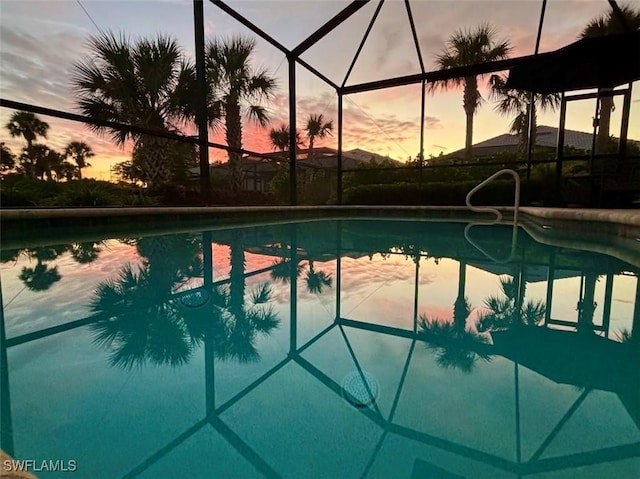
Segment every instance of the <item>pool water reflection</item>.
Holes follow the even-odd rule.
[[[76,461],[80,477],[364,477],[368,478],[423,477],[511,478],[524,477],[637,477],[640,467],[640,319],[638,267],[609,256],[536,243],[522,230],[509,263],[495,263],[465,240],[463,223],[343,220],[214,230],[129,238],[99,238],[61,244],[2,250],[2,450],[19,459]],[[512,237],[510,227],[474,227],[474,240],[493,257],[509,257]],[[59,477],[66,473],[49,471],[41,477]]]

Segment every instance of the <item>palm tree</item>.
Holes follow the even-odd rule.
[[[237,150],[242,149],[242,114],[246,115],[261,126],[265,127],[269,120],[267,109],[259,103],[271,99],[276,89],[276,82],[265,69],[254,69],[251,65],[251,60],[255,47],[255,40],[244,37],[236,36],[222,40],[215,39],[207,43],[206,57],[207,79],[211,89],[210,96],[218,106],[221,115],[224,119],[224,130],[228,146]],[[228,151],[232,191],[241,190],[242,180],[241,161],[242,155],[239,151]]]
[[[52,180],[54,172],[55,174],[56,180],[60,181],[61,179],[70,177],[69,169],[74,170],[73,165],[68,162],[64,161],[64,155],[52,149],[49,149],[45,158],[45,160],[42,166],[37,165],[38,170],[42,170],[43,175],[46,175],[48,180]]]
[[[77,97],[78,106],[82,113],[94,119],[137,125],[161,132],[180,133],[180,127],[192,119],[194,110],[195,72],[193,65],[182,52],[176,40],[168,36],[159,35],[153,39],[141,39],[131,42],[124,34],[116,35],[110,31],[90,38],[89,45],[91,56],[74,64],[73,83]],[[115,145],[122,146],[130,139],[134,144],[134,152],[131,162],[144,177],[143,181],[151,187],[172,180],[172,175],[178,174],[196,163],[195,148],[190,144],[190,154],[179,155],[180,161],[167,166],[167,158],[179,144],[164,139],[92,124],[91,129],[101,134],[108,133]],[[210,108],[209,115],[210,123],[215,121],[215,113]]]
[[[269,132],[269,136],[272,146],[274,150],[283,151],[288,151],[290,143],[290,129],[288,125],[283,124],[277,129],[272,128]],[[301,135],[299,131],[296,131],[296,148],[302,145]]]
[[[30,178],[43,177],[47,170],[48,155],[50,150],[46,145],[36,143],[24,148],[18,159],[19,163],[18,170]]]
[[[491,90],[490,95],[491,99],[498,102],[494,109],[501,115],[515,115],[510,127],[510,133],[518,135],[520,148],[524,150],[528,144],[529,130],[530,100],[530,93],[518,90],[506,88],[506,77],[499,75],[491,75],[490,80]],[[560,106],[561,100],[561,94],[534,94],[533,137],[536,138],[537,118],[537,112],[554,111]]]
[[[91,157],[96,156],[89,145],[86,142],[72,141],[67,146],[65,150],[65,156],[70,157],[74,160],[77,166],[77,176],[79,180],[82,180],[82,169],[91,166],[86,160]]]
[[[449,38],[443,52],[436,57],[437,67],[442,70],[498,60],[506,58],[512,50],[509,41],[496,41],[496,32],[490,24],[482,24],[474,30],[458,30]],[[463,98],[463,106],[466,116],[465,156],[468,160],[472,155],[473,129],[473,118],[483,99],[478,88],[478,77],[473,75],[461,78],[457,78],[431,83],[429,88],[433,91],[440,88],[445,89],[462,84],[464,89]]]
[[[4,142],[0,142],[0,172],[4,173],[11,171],[15,167],[16,163],[16,155],[6,146]]]
[[[333,127],[333,121],[325,121],[323,114],[310,114],[305,129],[305,133],[308,139],[308,152],[307,159],[312,159],[313,155],[314,142],[316,138],[322,139],[328,136],[332,135]]]
[[[590,21],[580,34],[581,38],[596,37],[625,33],[628,29],[635,30],[640,28],[640,10],[634,10],[630,5],[622,5],[620,9],[624,18],[624,24],[611,8],[608,12]],[[602,96],[600,99],[599,128],[596,140],[596,151],[600,153],[604,152],[610,140],[609,136],[610,132],[610,122],[611,114],[614,108],[613,96]],[[601,89],[600,93],[610,92],[612,89]]]
[[[6,127],[9,131],[12,137],[23,136],[27,143],[27,148],[29,150],[38,136],[45,138],[47,137],[47,132],[49,128],[49,124],[39,119],[35,114],[29,112],[19,111],[14,113],[13,113]]]

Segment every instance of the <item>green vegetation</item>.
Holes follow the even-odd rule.
[[[127,184],[116,184],[104,181],[89,179],[60,182],[39,180],[16,174],[11,174],[3,178],[0,194],[0,201],[3,207],[57,207],[66,206],[79,207],[102,206],[136,206],[152,204],[152,200],[147,197],[139,187]]]

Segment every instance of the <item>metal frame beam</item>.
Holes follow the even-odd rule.
[[[424,75],[425,69],[423,59],[416,29],[410,5],[409,0],[405,0],[405,5],[412,34],[418,58],[421,71]]]
[[[249,29],[261,38],[266,41],[286,55],[289,55],[291,52],[279,42],[265,32],[236,11],[221,0],[209,0],[212,4],[219,8],[231,17]]]
[[[350,94],[421,83],[423,80],[430,83],[438,81],[443,81],[473,75],[481,75],[499,71],[506,70],[525,63],[530,62],[535,55],[528,55],[519,57],[472,65],[422,73],[409,75],[371,82],[347,86],[341,89],[343,94]]]
[[[373,27],[385,0],[380,0],[378,5],[362,38],[358,48],[350,65],[340,88],[344,88],[359,56]]]
[[[98,126],[110,128],[141,134],[159,137],[191,144],[199,145],[200,140],[198,136],[187,136],[174,133],[148,129],[143,127],[115,122],[95,119],[82,115],[16,101],[3,98],[0,98],[0,107],[31,112],[37,114]],[[282,157],[253,151],[242,148],[235,148],[219,143],[207,142],[208,147],[219,149],[226,151],[236,152],[274,161],[284,161]]]
[[[314,45],[350,17],[367,4],[371,0],[355,0],[327,22],[296,47],[291,52],[295,57],[299,57],[303,53]]]
[[[207,204],[210,198],[211,188],[208,143],[208,123],[207,112],[208,96],[206,74],[205,45],[204,28],[204,5],[203,0],[193,0],[194,14],[195,51],[196,61],[197,93],[197,100],[196,104],[197,110],[197,117],[200,177],[200,182],[201,194]]]

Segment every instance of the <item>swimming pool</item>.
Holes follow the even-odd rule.
[[[638,266],[613,256],[535,242],[525,230],[518,231],[516,244],[509,226],[476,226],[466,232],[463,222],[346,219],[238,227],[220,227],[171,233],[66,236],[53,242],[43,235],[22,248],[17,241],[2,251],[2,449],[20,460],[33,460],[39,477],[65,477],[71,463],[79,477],[258,477],[397,478],[637,477],[640,467],[640,378],[638,370]]]

